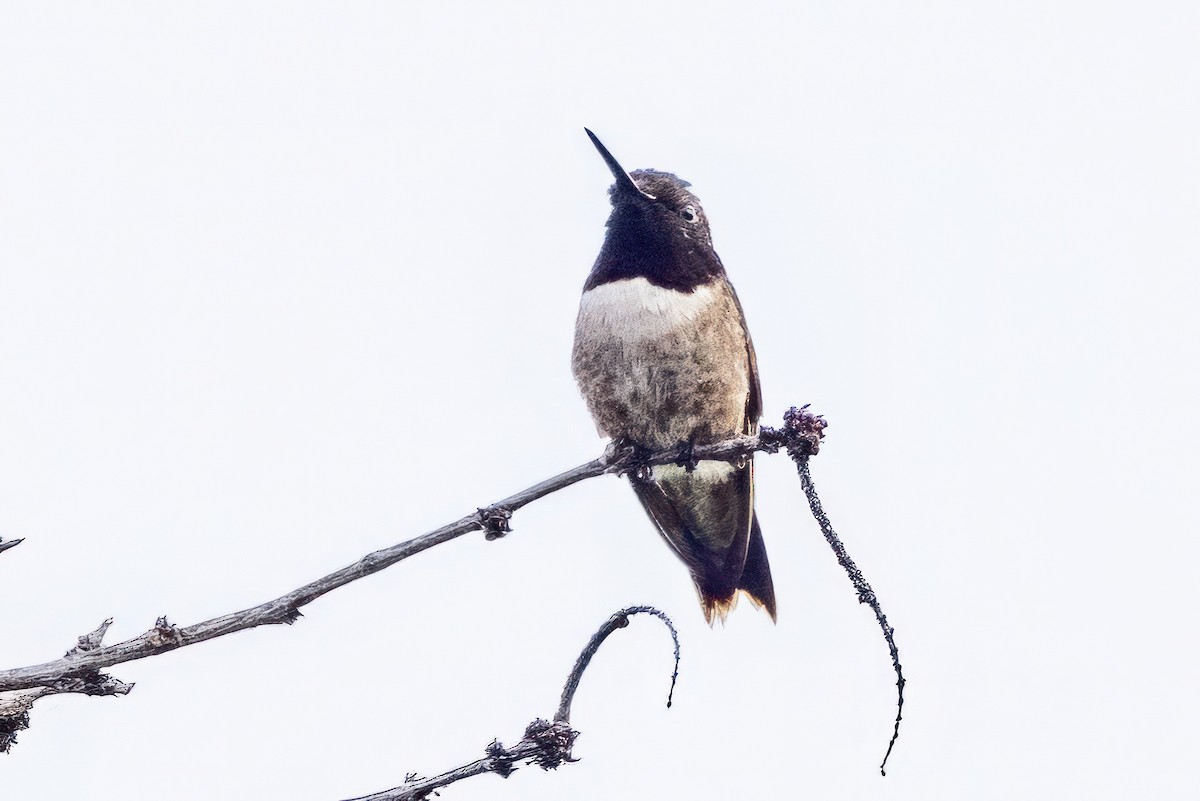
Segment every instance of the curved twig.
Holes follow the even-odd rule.
[[[677,631],[669,617],[654,607],[636,606],[623,609],[611,616],[590,639],[577,660],[564,686],[561,704],[553,722],[538,718],[529,724],[521,741],[509,749],[495,739],[485,750],[485,757],[434,777],[422,779],[410,774],[404,785],[365,796],[357,797],[348,801],[423,801],[440,788],[469,777],[486,773],[496,773],[506,779],[525,760],[546,770],[555,769],[562,764],[576,761],[570,753],[578,733],[569,726],[570,706],[583,673],[600,646],[611,633],[628,625],[629,616],[641,613],[651,614],[661,619],[671,632],[675,648],[675,666],[671,686],[672,694],[678,673],[679,659],[679,643]]]
[[[632,615],[643,613],[651,614],[659,618],[667,627],[673,639],[675,665],[666,704],[669,709],[672,705],[673,693],[678,676],[680,657],[680,647],[678,633],[673,623],[667,615],[654,607],[644,606],[636,606],[623,609],[611,616],[592,637],[581,653],[564,686],[558,710],[555,716],[555,722],[569,723],[571,705],[581,679],[592,658],[606,638],[616,630],[627,626]]]
[[[813,515],[839,563],[848,575],[861,603],[866,603],[871,607],[882,630],[889,649],[894,670],[897,676],[897,710],[892,735],[880,767],[881,775],[886,776],[887,761],[898,738],[904,700],[903,693],[905,683],[897,647],[893,638],[894,630],[888,623],[876,594],[846,550],[823,509],[809,470],[809,457],[812,451],[788,446],[788,452],[797,467],[803,489]],[[785,427],[813,431],[819,439],[825,426],[825,420],[808,412],[806,407],[790,409],[785,415]]]

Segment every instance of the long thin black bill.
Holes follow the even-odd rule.
[[[585,127],[585,131],[616,179],[617,185],[622,191],[629,191],[641,194],[641,193],[634,181],[593,132]]]

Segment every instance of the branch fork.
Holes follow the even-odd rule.
[[[674,643],[675,666],[671,682],[671,694],[674,688],[679,666],[679,646],[678,633],[669,617],[654,607],[636,606],[623,609],[611,616],[592,636],[580,655],[566,681],[558,711],[553,722],[538,717],[528,725],[521,740],[515,746],[507,747],[495,739],[485,749],[485,757],[431,778],[420,778],[415,774],[408,774],[404,785],[349,801],[426,801],[437,789],[471,776],[492,772],[506,779],[518,768],[520,762],[536,765],[545,770],[555,769],[563,764],[578,761],[570,752],[579,733],[570,726],[570,706],[585,670],[602,643],[616,630],[628,626],[630,616],[643,613],[657,616],[668,628]],[[667,705],[671,705],[669,694]]]

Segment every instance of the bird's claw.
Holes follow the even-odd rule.
[[[694,456],[695,444],[694,440],[688,440],[681,443],[679,447],[679,457],[676,462],[677,465],[684,468],[689,473],[694,472],[698,464],[698,459]]]
[[[650,451],[627,437],[620,437],[611,441],[606,450],[606,459],[610,466],[610,470],[615,472],[619,475],[629,474],[635,481],[648,481],[652,473],[652,467],[646,463],[650,455]]]

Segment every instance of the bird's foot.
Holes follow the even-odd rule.
[[[618,437],[611,441],[606,450],[605,457],[610,466],[609,470],[621,475],[629,474],[633,480],[640,481],[650,480],[652,473],[652,466],[646,463],[652,451],[626,437]]]
[[[694,453],[696,442],[692,439],[682,442],[679,446],[679,456],[676,462],[677,465],[684,468],[688,473],[692,473],[696,469],[699,460],[695,457]]]

